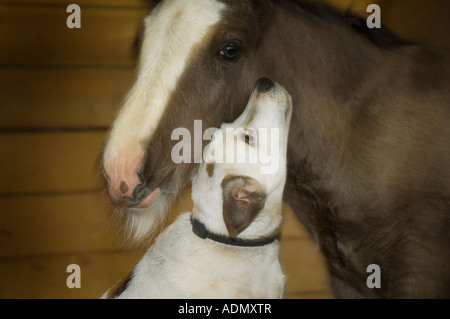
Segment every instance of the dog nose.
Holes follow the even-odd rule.
[[[259,93],[263,93],[268,91],[271,89],[275,86],[275,83],[269,79],[264,77],[258,80],[256,84],[256,91]]]

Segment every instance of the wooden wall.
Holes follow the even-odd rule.
[[[109,127],[133,79],[136,54],[134,43],[143,18],[149,11],[149,5],[139,0],[85,0],[75,2],[82,7],[82,29],[67,29],[66,24],[66,6],[72,2],[54,0],[23,0],[19,1],[0,1],[0,223],[0,298],[95,298],[122,276],[141,254],[141,250],[123,251],[121,239],[108,228],[107,217],[110,207],[97,163]],[[66,267],[71,263],[80,264],[82,273],[82,289],[68,289],[66,285]]]
[[[66,28],[66,6],[72,2],[61,0],[26,0],[0,1],[0,298],[96,298],[125,274],[143,253],[143,249],[123,249],[123,238],[108,227],[107,217],[110,207],[103,179],[98,170],[98,159],[109,127],[133,79],[136,58],[135,41],[144,16],[149,12],[150,6],[142,0],[80,0],[75,2],[82,7],[82,29],[70,29]],[[282,255],[288,277],[287,298],[323,298],[330,297],[322,255],[287,208],[283,230]],[[449,1],[388,1],[380,1],[384,21],[406,36],[450,47],[448,32]],[[69,289],[66,285],[66,267],[73,263],[81,266],[82,289]],[[329,0],[342,8],[350,7],[362,12],[369,1]],[[191,207],[188,189],[175,209],[173,214]]]

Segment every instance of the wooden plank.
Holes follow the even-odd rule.
[[[367,13],[367,7],[371,4],[379,4],[381,11],[381,17],[382,23],[399,35],[405,38],[429,44],[450,48],[450,37],[448,37],[448,31],[450,28],[450,1],[446,0],[432,0],[424,2],[423,0],[412,0],[408,1],[400,0],[352,0],[325,0],[329,3],[342,10],[350,9],[363,17],[367,17],[372,13]]]
[[[302,225],[289,205],[284,204],[282,209],[283,213],[282,230],[281,229],[282,234],[282,238],[291,239],[310,239],[310,236],[305,227]]]
[[[84,6],[120,7],[127,7],[148,8],[151,6],[153,6],[156,1],[148,0],[77,0],[76,3],[83,9]],[[75,3],[65,0],[1,0],[0,4],[19,5],[32,5],[36,6],[51,5],[61,5],[67,7],[71,3]]]
[[[13,196],[6,196],[0,197],[0,246],[0,257],[12,257],[45,254],[43,255],[68,252],[72,253],[114,249],[122,247],[124,240],[123,233],[116,233],[109,220],[110,213],[113,209],[106,191],[99,191],[76,194]],[[285,220],[282,231],[283,239],[310,239],[303,227],[291,211],[287,210],[285,214]],[[169,225],[180,213],[193,210],[190,190],[188,187],[181,195],[174,207],[167,222]]]
[[[69,133],[17,134],[0,134],[0,194],[46,192],[83,191],[96,189],[104,185],[104,180],[99,171],[98,160],[106,135],[105,131],[93,132]]]
[[[289,293],[283,298],[288,299],[333,299],[333,298],[332,294],[326,291],[308,291],[310,292],[296,293]]]
[[[127,252],[109,252],[90,254],[78,254],[47,257],[41,257],[18,259],[0,260],[0,298],[29,299],[43,299],[54,298],[58,299],[79,298],[99,298],[102,294],[130,271],[143,254],[140,249]],[[66,272],[67,266],[71,264],[76,264],[80,266],[81,272],[81,288],[75,288],[69,289],[66,284],[67,277],[71,274]]]
[[[73,254],[58,256],[0,259],[0,298],[97,298],[108,288],[129,272],[142,255],[143,250],[135,250],[131,255],[120,252],[113,252],[82,254]],[[307,243],[303,241],[291,241],[283,242],[283,259],[288,277],[285,298],[331,298],[328,288],[326,273],[320,255]],[[65,271],[68,264],[79,264],[81,268],[81,289],[68,289],[64,283],[68,275]]]
[[[0,129],[58,128],[89,127],[107,127],[112,123],[123,100],[133,81],[134,73],[132,69],[86,68],[82,69],[74,68],[51,69],[33,68],[2,68],[0,72]]]
[[[95,253],[87,254],[73,254],[57,256],[5,259],[0,259],[0,298],[97,298],[105,291],[128,273],[143,254],[143,250],[137,250],[130,253],[116,252]],[[308,244],[301,241],[290,241],[283,244],[284,262],[288,277],[285,298],[331,298],[326,278],[326,274],[319,255]],[[66,267],[70,264],[78,264],[81,268],[81,289],[68,289],[65,284],[67,276]],[[285,255],[293,247],[302,249],[295,251],[295,258]]]
[[[0,12],[1,20],[0,37],[2,44],[2,50],[0,50],[0,65],[44,65],[48,66],[63,65],[90,66],[94,65],[111,66],[124,66],[131,67],[135,63],[136,57],[134,42],[144,17],[148,12],[143,9],[126,9],[119,10],[109,9],[87,8],[82,10],[81,29],[69,29],[66,25],[67,14],[64,7],[28,7],[0,5]]]
[[[115,228],[109,216],[113,209],[106,191],[99,192],[65,195],[8,196],[0,197],[0,258],[32,257],[36,256],[69,253],[83,253],[112,250],[125,247],[125,239],[124,234]],[[179,213],[191,210],[190,191],[185,191],[180,197],[173,209],[167,224],[171,223]]]
[[[382,21],[399,35],[406,38],[429,44],[450,48],[450,38],[447,31],[450,30],[450,1],[446,0],[428,0],[425,5],[424,0],[411,0],[406,2],[401,0],[383,0],[380,4],[382,12]]]
[[[314,292],[322,292],[328,294],[329,290],[328,275],[324,258],[317,246],[312,241],[305,239],[282,239],[281,244],[281,256],[284,267],[284,270],[287,276],[286,293],[289,295],[295,295]]]
[[[88,252],[118,249],[122,246],[122,242],[117,235],[112,232],[108,225],[108,214],[111,208],[108,203],[107,195],[99,192],[91,193],[67,195],[14,196],[10,197],[0,197],[0,247],[0,258],[26,256],[34,256],[54,254]]]
[[[65,10],[49,7],[43,8],[35,7],[31,9],[27,7],[0,5],[0,14],[2,14],[2,27],[0,31],[3,47],[8,49],[0,51],[0,64],[19,64],[48,65],[75,64],[132,65],[134,61],[132,45],[138,28],[147,10],[135,9],[114,10],[89,8],[83,9],[82,22],[82,28],[76,30],[68,29],[65,25],[66,14]],[[386,24],[402,35],[415,39],[441,45],[448,46],[446,31],[449,26],[448,17],[449,7],[448,1],[435,0],[432,5],[423,6],[423,2],[415,1],[413,5],[404,6],[403,2],[395,1],[392,6],[382,9],[382,17]],[[352,6],[359,11],[366,7],[367,1],[361,1]],[[378,1],[384,8],[385,2]]]

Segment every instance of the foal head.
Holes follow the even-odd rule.
[[[172,132],[177,128],[185,128],[193,132],[194,119],[201,119],[203,128],[218,127],[224,121],[232,121],[239,115],[245,106],[254,84],[261,74],[254,56],[264,31],[264,22],[269,11],[260,9],[265,1],[234,1],[200,0],[187,1],[179,0],[166,0],[159,3],[145,21],[145,30],[137,78],[112,128],[103,155],[103,165],[110,195],[113,201],[127,210],[117,210],[123,215],[135,239],[143,237],[162,221],[175,198],[187,184],[194,168],[194,159],[187,163],[175,164],[170,154],[177,141],[172,139]]]

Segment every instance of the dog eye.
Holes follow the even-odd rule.
[[[229,60],[234,60],[238,58],[240,53],[239,50],[234,43],[228,43],[224,48],[223,47],[219,53],[221,56]]]

